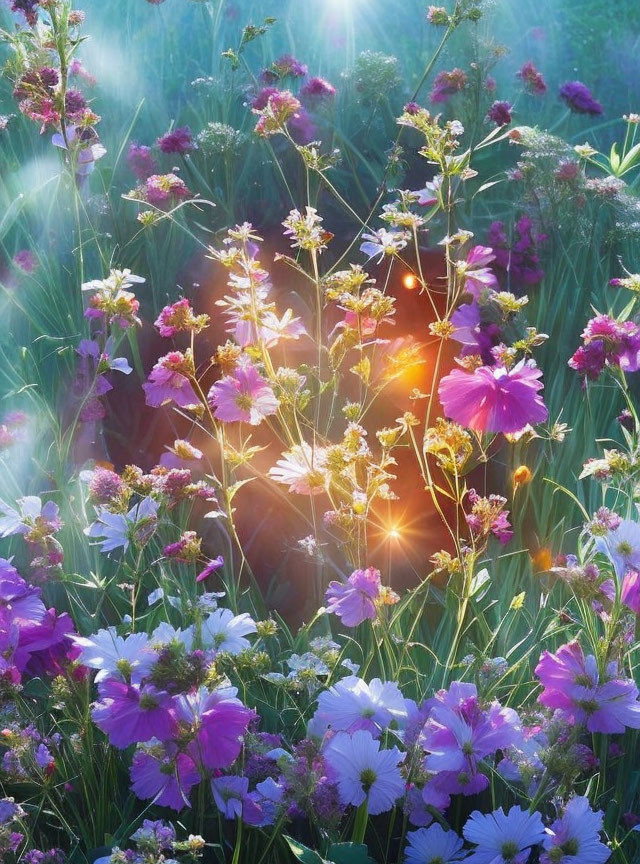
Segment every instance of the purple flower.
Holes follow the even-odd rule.
[[[419,741],[427,754],[423,765],[429,773],[438,775],[438,789],[449,794],[474,794],[486,788],[489,782],[488,777],[478,771],[480,762],[498,750],[521,743],[522,735],[520,720],[516,712],[495,702],[485,711],[480,708],[475,685],[461,682],[454,682],[448,691],[440,691],[430,703],[431,709]]]
[[[438,393],[445,414],[457,423],[482,433],[500,433],[510,434],[519,432],[528,426],[547,420],[548,412],[538,391],[544,387],[540,379],[542,373],[533,362],[522,361],[510,369],[500,366],[482,366],[470,373],[456,368],[441,380]]]
[[[603,114],[603,106],[593,96],[588,87],[583,83],[579,81],[571,81],[566,83],[560,88],[559,95],[573,113],[586,114],[593,116],[597,116]]]
[[[189,380],[184,373],[187,371],[187,363],[183,354],[175,351],[159,359],[153,368],[147,381],[143,386],[147,404],[153,407],[159,407],[167,403],[172,402],[183,408],[199,404],[199,400]]]
[[[211,575],[216,572],[224,566],[224,559],[222,555],[218,555],[217,557],[208,561],[208,562],[202,570],[196,577],[196,582],[199,583],[204,581]]]
[[[596,659],[592,654],[585,657],[581,647],[576,640],[563,646],[554,654],[547,651],[543,652],[535,672],[544,688],[538,700],[550,709],[560,711],[567,721],[572,725],[585,723],[589,732],[623,733],[626,727],[640,728],[640,703],[638,699],[638,689],[633,680],[619,677],[617,665],[613,663],[608,665],[604,675],[600,676]]]
[[[367,619],[374,619],[377,613],[375,601],[380,597],[381,581],[380,572],[374,568],[370,567],[365,570],[356,570],[349,576],[346,584],[334,581],[329,584],[326,594],[327,611],[337,615],[345,626],[353,627],[358,625]]]
[[[611,857],[611,850],[599,840],[603,822],[603,815],[601,811],[593,812],[587,797],[576,796],[568,802],[561,818],[555,820],[547,831],[548,835],[543,841],[544,850],[540,857],[541,864],[603,864]]]
[[[156,172],[157,166],[150,147],[135,142],[131,142],[128,149],[127,156],[127,162],[130,169],[138,179],[144,181]]]
[[[568,365],[588,379],[596,380],[607,365],[627,372],[637,371],[640,366],[640,328],[632,321],[620,322],[606,314],[600,314],[591,319],[587,324],[582,334],[583,343],[569,360]]]
[[[46,612],[45,606],[40,598],[40,589],[29,586],[9,560],[0,557],[0,612],[5,611],[12,620],[18,623],[39,622],[44,619]]]
[[[325,750],[325,759],[336,775],[340,799],[344,805],[361,806],[366,800],[368,813],[376,815],[392,808],[396,800],[405,793],[405,785],[399,766],[405,756],[395,747],[385,750],[380,750],[380,742],[374,739],[370,732],[361,729],[350,735],[345,732],[339,732],[330,740]]]
[[[248,358],[244,358],[237,366],[232,375],[225,376],[211,387],[208,396],[208,402],[214,410],[215,417],[225,422],[239,421],[257,425],[266,417],[277,412],[279,403],[270,384],[264,379]]]
[[[506,101],[494,101],[487,113],[487,118],[493,122],[498,126],[508,125],[512,119],[512,107],[510,103]]]
[[[232,775],[214,778],[211,782],[211,788],[215,804],[226,819],[241,818],[251,824],[257,824],[262,821],[263,813],[248,792],[249,781],[247,777]]]
[[[314,104],[321,101],[325,101],[334,97],[336,93],[335,87],[323,78],[319,77],[310,77],[300,90],[300,96],[305,101]]]
[[[640,615],[640,573],[636,570],[631,569],[626,572],[623,580],[621,592],[621,598],[623,603],[632,611],[637,615]]]
[[[515,226],[516,239],[510,244],[504,229],[504,224],[498,220],[492,223],[489,230],[489,239],[495,256],[496,266],[502,269],[509,274],[510,278],[526,285],[538,284],[544,278],[544,271],[541,269],[537,246],[546,240],[546,234],[534,234],[532,221],[527,217],[522,217],[517,222]]]
[[[464,89],[467,82],[467,76],[465,72],[459,68],[455,68],[450,71],[443,70],[436,75],[430,95],[430,99],[432,103],[442,103],[447,102],[452,95]]]
[[[180,721],[189,724],[194,732],[194,737],[188,748],[188,753],[197,764],[201,764],[207,769],[228,768],[240,753],[243,737],[249,724],[255,717],[254,712],[247,708],[236,696],[237,690],[231,687],[220,688],[211,692],[203,687],[195,693],[178,697],[176,701],[176,712]]]
[[[151,742],[150,746],[138,749],[134,755],[130,771],[133,791],[139,799],[152,799],[160,806],[166,806],[178,811],[190,805],[188,797],[191,790],[200,780],[200,774],[191,758],[183,753],[172,753],[175,747],[170,744],[163,746],[156,742]]]
[[[542,95],[547,91],[547,86],[541,73],[536,68],[532,61],[527,61],[516,74],[522,81],[528,92],[535,95]]]
[[[545,832],[539,812],[530,813],[517,806],[513,806],[506,815],[501,807],[490,814],[484,814],[474,810],[464,827],[463,834],[468,841],[476,844],[476,848],[465,860],[467,864],[524,864],[528,860],[531,847],[539,845],[545,839]]]
[[[427,828],[421,828],[416,831],[407,832],[407,846],[405,852],[405,864],[452,864],[464,860],[467,854],[463,847],[463,840],[452,830],[446,831],[437,823]]]
[[[607,555],[611,561],[619,578],[623,578],[628,569],[640,569],[640,524],[630,519],[623,519],[604,536],[596,538],[596,548]]]
[[[168,154],[184,154],[196,148],[189,125],[188,126],[178,127],[166,133],[157,140],[157,145],[162,152]]]
[[[111,745],[123,750],[131,744],[148,741],[154,738],[163,741],[170,739],[176,730],[176,723],[172,708],[172,697],[166,692],[157,690],[153,685],[133,686],[114,679],[107,679],[99,685],[100,702],[95,703],[92,712],[92,717],[97,726],[108,735]]]

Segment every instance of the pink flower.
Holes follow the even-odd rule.
[[[629,569],[626,573],[623,580],[621,598],[623,603],[637,615],[640,615],[640,573],[636,570]]]
[[[130,773],[132,783],[131,789],[139,799],[153,799],[158,806],[165,806],[180,812],[186,806],[190,806],[188,796],[191,790],[200,780],[199,772],[191,758],[183,753],[172,755],[175,746],[170,744],[166,745],[155,744],[147,749],[138,749],[133,758]]]
[[[526,363],[522,361],[510,370],[500,366],[483,366],[470,373],[456,369],[442,379],[439,386],[439,397],[446,415],[459,424],[480,432],[496,433],[501,432],[507,434],[519,432],[527,426],[542,422],[547,419],[548,412],[538,391],[542,389],[541,372],[532,362]]]
[[[180,352],[171,352],[164,357],[160,358],[152,370],[147,381],[143,386],[146,397],[146,403],[153,407],[158,407],[169,402],[173,402],[183,408],[198,404],[199,400],[189,380],[184,373],[186,369],[186,359]]]
[[[335,96],[336,90],[334,86],[324,79],[319,77],[311,77],[300,90],[300,97],[308,102],[313,103],[327,100]]]
[[[203,687],[196,693],[178,697],[177,710],[179,720],[189,724],[195,732],[195,736],[188,748],[188,753],[196,763],[200,763],[207,769],[228,768],[240,753],[243,737],[249,724],[256,715],[236,697],[237,690],[231,687],[221,688],[212,692]]]
[[[145,145],[142,145],[135,142],[131,142],[128,149],[127,156],[127,162],[131,170],[139,179],[144,181],[150,176],[154,174],[157,169],[155,161],[153,157],[151,148]]]
[[[244,358],[238,364],[232,375],[225,376],[210,388],[208,402],[214,410],[215,417],[225,422],[239,421],[257,425],[267,416],[274,414],[278,409],[279,403],[271,387],[248,358]]]
[[[536,68],[532,61],[527,61],[516,74],[522,81],[525,87],[531,94],[538,95],[542,95],[547,91],[547,86],[541,73]]]
[[[196,576],[196,582],[199,583],[207,579],[212,574],[224,566],[224,557],[220,555],[209,561],[201,572]]]
[[[493,289],[498,286],[498,280],[492,271],[487,265],[495,260],[495,254],[492,248],[478,245],[469,250],[466,261],[459,264],[458,268],[465,278],[465,290],[476,298],[484,291]]]
[[[583,650],[576,640],[563,646],[555,654],[544,651],[535,670],[544,689],[538,700],[549,708],[560,711],[571,725],[584,724],[590,732],[623,733],[626,727],[640,728],[640,703],[638,699],[638,689],[632,679],[620,678],[616,662],[608,664],[604,676],[600,676],[596,659],[593,655],[584,656]]]
[[[156,141],[159,148],[163,153],[172,154],[184,154],[196,148],[189,125],[182,127],[178,127],[166,133]]]
[[[326,593],[327,611],[337,615],[345,626],[351,627],[356,626],[367,619],[374,619],[376,615],[376,607],[375,602],[379,597],[381,585],[381,575],[379,571],[370,567],[365,570],[355,570],[348,579],[346,585],[335,581],[331,582]]]

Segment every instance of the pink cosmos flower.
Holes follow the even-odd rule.
[[[476,298],[484,291],[495,289],[498,285],[497,277],[487,265],[494,261],[496,257],[492,248],[478,245],[469,250],[466,261],[458,263],[458,270],[464,277],[466,291]]]
[[[349,577],[346,584],[335,581],[331,582],[326,593],[327,611],[337,615],[345,626],[352,627],[356,626],[367,619],[374,619],[376,615],[376,608],[375,601],[379,596],[381,585],[381,575],[379,571],[369,566],[366,570],[355,570]]]
[[[97,726],[109,736],[110,743],[114,746],[123,749],[134,743],[144,742],[156,738],[160,740],[169,740],[176,730],[176,722],[172,709],[172,697],[166,692],[157,690],[152,684],[138,687],[113,679],[107,679],[99,685],[100,702],[96,703],[92,711],[92,717]]]
[[[424,763],[425,770],[436,775],[438,791],[448,794],[471,795],[483,790],[489,785],[488,777],[479,771],[479,762],[497,751],[518,744],[522,738],[521,722],[516,712],[494,701],[485,712],[479,705],[476,687],[472,683],[453,682],[449,691],[441,691],[427,703],[430,707],[430,713],[420,737],[420,742],[427,754]],[[432,790],[427,788],[427,797]]]
[[[450,418],[461,425],[483,433],[499,433],[512,434],[520,431],[527,426],[545,421],[549,414],[538,391],[544,387],[540,379],[542,373],[533,362],[521,362],[509,370],[502,366],[483,366],[470,373],[457,368],[441,380],[439,387],[439,397],[445,413]]]
[[[183,408],[198,404],[199,400],[188,378],[183,373],[186,364],[184,356],[179,352],[171,352],[167,355],[159,359],[153,368],[147,381],[143,386],[146,397],[146,403],[153,407],[158,407],[169,402],[173,402]]]
[[[261,375],[248,358],[243,358],[238,364],[232,375],[225,376],[210,388],[208,400],[216,418],[225,422],[239,421],[257,425],[268,416],[277,412],[279,403],[269,383]]]
[[[544,688],[538,700],[549,708],[560,711],[572,725],[585,723],[589,732],[623,733],[626,727],[640,728],[640,703],[638,699],[638,689],[633,680],[621,678],[615,661],[607,666],[604,676],[600,676],[596,659],[593,655],[585,656],[577,640],[560,647],[555,654],[547,651],[543,652],[535,671]]]
[[[181,696],[176,699],[176,712],[179,720],[190,725],[195,734],[194,738],[188,748],[188,753],[197,764],[201,764],[207,769],[228,768],[240,753],[243,737],[249,724],[256,715],[236,697],[237,689],[232,687],[223,687],[211,692],[204,687],[195,693]]]
[[[131,789],[139,799],[153,799],[157,805],[169,807],[177,811],[183,810],[185,806],[191,806],[188,797],[191,790],[200,780],[199,771],[190,757],[183,753],[175,753],[175,745],[171,744],[162,745],[158,742],[152,740],[147,747],[138,749],[133,758],[130,773],[132,783]]]

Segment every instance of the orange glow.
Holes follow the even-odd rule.
[[[531,555],[531,559],[534,572],[539,573],[548,571],[553,565],[553,557],[551,551],[547,548],[543,547],[535,553]]]
[[[402,283],[405,289],[410,290],[414,290],[417,286],[418,282],[415,276],[411,273],[406,273],[403,278]]]

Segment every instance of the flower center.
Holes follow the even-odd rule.
[[[361,772],[360,776],[360,780],[362,784],[364,791],[368,793],[377,778],[376,772],[371,769],[366,769]]]
[[[235,399],[236,404],[240,410],[245,411],[250,411],[252,407],[253,401],[251,395],[247,394],[238,394]]]
[[[519,851],[518,844],[512,841],[508,841],[503,843],[501,847],[501,854],[505,861],[512,861],[515,857]]]

